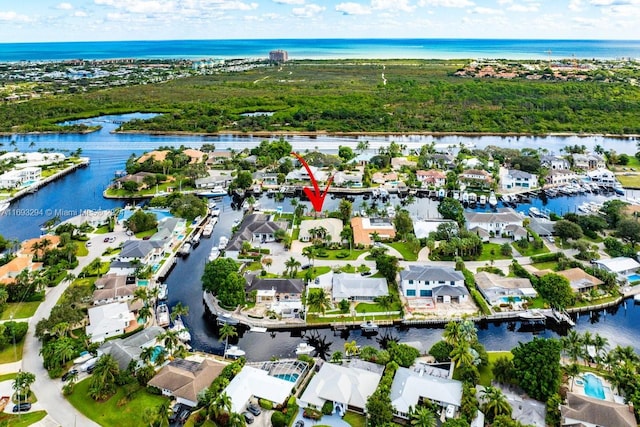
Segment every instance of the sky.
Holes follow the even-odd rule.
[[[531,39],[640,39],[640,0],[139,0],[0,0],[0,43],[18,42],[199,39],[335,38],[508,38]]]

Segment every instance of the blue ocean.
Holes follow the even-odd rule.
[[[288,51],[290,59],[353,59],[358,58],[381,59],[403,58],[422,59],[490,58],[519,59],[560,59],[564,58],[599,59],[640,58],[640,40],[570,40],[476,39],[254,39],[248,40],[182,40],[136,41],[66,42],[32,43],[0,43],[0,62],[25,61],[53,61],[73,59],[114,59],[121,58],[154,59],[182,58],[189,59],[209,58],[218,59],[243,58],[264,58],[270,50],[281,49]]]

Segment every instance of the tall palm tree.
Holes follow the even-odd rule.
[[[561,340],[562,344],[563,350],[569,359],[575,364],[582,355],[582,342],[581,335],[573,329],[569,331],[568,335]]]
[[[434,413],[428,408],[424,406],[421,406],[416,408],[412,409],[409,415],[410,419],[410,425],[418,427],[437,427],[437,419]]]
[[[468,343],[464,342],[459,342],[453,349],[450,354],[452,362],[455,362],[455,366],[459,367],[463,365],[469,366],[473,364],[474,359],[474,355],[471,353],[471,349]]]
[[[589,331],[585,331],[582,337],[583,352],[583,356],[587,359],[589,358],[589,347],[593,345],[593,336]]]
[[[163,341],[164,347],[170,352],[175,348],[176,348],[180,341],[178,338],[178,332],[174,330],[168,329],[157,337]]]
[[[159,427],[169,427],[170,423],[169,418],[171,412],[170,405],[170,400],[165,400],[156,408],[156,421],[155,425]]]
[[[344,343],[344,347],[345,353],[348,356],[353,356],[357,355],[359,351],[359,347],[354,339],[353,341],[347,342]]]
[[[36,378],[34,374],[30,372],[25,371],[21,371],[16,374],[12,387],[16,392],[19,396],[26,397],[30,396],[30,386],[34,383]]]
[[[593,344],[596,355],[596,364],[601,365],[609,343],[608,339],[596,333],[596,334],[593,340]]]
[[[329,297],[323,288],[318,289],[313,289],[313,292],[309,292],[307,296],[307,305],[311,310],[316,311],[320,311],[324,315],[328,307],[329,309],[330,303]]]
[[[145,363],[149,363],[151,360],[153,356],[155,351],[155,347],[151,346],[149,346],[143,348],[140,354],[140,359]]]
[[[119,374],[119,369],[118,364],[114,358],[110,355],[103,355],[96,364],[91,379],[89,387],[89,395],[95,400],[103,400],[111,396],[116,390],[116,379]]]
[[[181,302],[177,302],[173,307],[171,310],[171,320],[174,321],[179,316],[187,316],[189,312],[189,307],[185,305],[184,306]]]
[[[225,340],[225,348],[223,357],[226,357],[226,355],[228,347],[228,341],[230,337],[236,337],[238,334],[235,327],[232,325],[226,323],[220,328],[219,333],[219,340],[221,341]]]
[[[146,320],[151,318],[153,316],[153,312],[151,308],[145,303],[138,311],[138,319],[143,319],[146,323]]]
[[[239,413],[233,412],[232,411],[229,415],[228,426],[231,427],[246,427],[246,421],[243,415]]]
[[[461,341],[461,337],[462,333],[459,322],[451,321],[446,324],[443,334],[444,341],[453,346],[455,346]]]
[[[296,276],[298,268],[301,266],[301,263],[294,258],[295,257],[290,257],[285,263],[286,270],[284,271],[288,272],[288,275],[292,278]]]
[[[489,386],[484,389],[483,396],[485,402],[482,407],[483,412],[486,414],[491,421],[498,415],[511,415],[512,409],[506,397],[498,387]]]
[[[312,262],[312,266],[314,266],[314,262],[316,254],[316,250],[315,247],[311,246],[305,246],[302,251],[302,255],[306,257],[311,264]]]
[[[571,382],[570,391],[573,391],[574,382],[575,378],[576,377],[580,374],[580,370],[579,366],[575,363],[573,363],[566,367],[566,372],[567,376],[571,379]]]

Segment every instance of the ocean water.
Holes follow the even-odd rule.
[[[381,58],[436,58],[440,59],[465,58],[546,59],[550,50],[552,59],[570,58],[599,59],[614,59],[623,57],[640,58],[640,40],[535,40],[513,39],[248,39],[244,40],[181,40],[135,41],[69,42],[28,43],[0,43],[0,62],[19,61],[47,61],[73,59],[96,59],[135,58],[139,59],[182,58],[194,59],[201,58],[264,58],[270,50],[279,49],[287,50],[291,59]]]

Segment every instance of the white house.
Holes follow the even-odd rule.
[[[41,178],[41,173],[42,169],[39,167],[26,167],[21,169],[14,169],[0,175],[0,188],[17,188],[27,183],[39,181]]]
[[[138,260],[143,264],[148,264],[154,261],[162,258],[164,250],[164,244],[162,241],[146,240],[126,240],[124,243],[118,257],[120,261],[129,262],[136,260]]]
[[[295,169],[287,174],[285,179],[287,182],[298,181],[310,181],[310,177],[305,167],[300,167],[299,169]],[[314,166],[308,166],[317,182],[325,182],[328,178],[327,173]]]
[[[501,168],[500,173],[500,181],[502,190],[523,189],[534,189],[538,187],[538,176],[527,172],[513,169],[509,170],[505,168]]]
[[[223,392],[227,394],[231,400],[232,404],[232,412],[240,413],[244,411],[250,399],[254,397],[271,402],[275,405],[283,404],[287,399],[296,383],[269,375],[268,371],[249,366],[244,366],[240,372],[232,380]]]
[[[541,157],[540,161],[542,167],[547,168],[551,170],[565,170],[570,169],[570,164],[568,160],[562,157],[555,155],[546,155]]]
[[[372,301],[378,297],[388,295],[388,287],[386,279],[382,278],[370,278],[362,277],[360,274],[342,273],[333,274],[332,283],[332,299],[335,301],[347,300],[354,301]]]
[[[640,264],[632,258],[624,257],[615,257],[615,258],[596,260],[594,265],[598,268],[603,269],[609,272],[616,274],[620,280],[626,280],[626,277],[636,272],[640,268]]]
[[[132,321],[136,320],[134,316],[129,310],[127,303],[121,302],[109,304],[88,308],[89,323],[86,327],[86,334],[91,337],[91,342],[101,342],[108,338],[123,334]]]
[[[464,284],[464,277],[461,272],[448,267],[425,265],[426,266],[410,265],[408,270],[404,270],[400,272],[400,286],[403,295],[408,298],[431,298],[437,302],[444,303],[468,301],[469,293]]]
[[[475,274],[476,287],[487,301],[492,305],[497,306],[508,303],[511,298],[517,299],[526,297],[535,298],[538,294],[533,288],[529,279],[525,278],[504,277],[493,273],[483,272]]]
[[[563,185],[568,184],[578,179],[578,175],[574,172],[568,169],[553,169],[555,170],[550,170],[546,178],[547,183],[555,186],[558,185]]]
[[[579,154],[577,153],[572,155],[573,165],[575,168],[587,170],[602,169],[606,168],[606,164],[603,157],[599,155],[595,154]]]
[[[508,226],[517,226],[522,227],[523,223],[523,217],[510,208],[501,208],[494,212],[477,212],[473,211],[469,212],[464,212],[465,222],[467,229],[471,230],[477,227],[482,229],[497,236],[504,234],[508,234],[507,230]]]
[[[404,419],[408,419],[411,408],[416,408],[422,400],[428,400],[436,404],[444,409],[446,418],[454,418],[458,412],[461,405],[462,393],[462,382],[444,377],[431,375],[425,371],[430,368],[424,365],[415,370],[399,367],[395,373],[391,388],[390,397],[395,415]]]
[[[607,185],[614,185],[617,181],[614,173],[604,168],[601,168],[587,172],[587,175],[592,182],[599,183]]]

